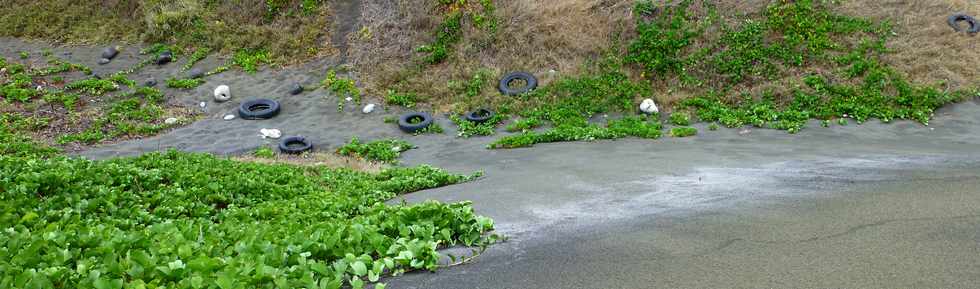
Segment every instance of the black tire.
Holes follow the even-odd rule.
[[[415,133],[426,128],[432,124],[433,120],[432,116],[428,113],[424,112],[414,112],[402,115],[399,119],[398,124],[400,129],[405,132],[410,133]]]
[[[279,144],[279,149],[282,153],[289,154],[300,154],[304,152],[309,151],[313,149],[313,144],[304,137],[300,136],[292,136],[290,137],[283,138]]]
[[[241,103],[239,110],[239,114],[241,118],[254,120],[255,119],[268,119],[276,116],[280,111],[280,106],[277,101],[266,99],[257,99],[255,100],[251,100]]]
[[[482,124],[490,120],[495,116],[494,112],[487,109],[482,108],[466,113],[465,116],[465,120],[478,124]]]
[[[966,30],[969,33],[976,33],[980,32],[980,24],[978,24],[976,19],[968,15],[962,14],[955,14],[948,17],[948,23],[955,31],[959,32],[963,31],[959,25],[958,22],[962,21],[967,22],[968,26]]]
[[[158,65],[163,65],[168,63],[172,61],[173,60],[173,56],[172,52],[168,51],[163,51],[158,57],[155,62]]]
[[[523,72],[513,72],[506,75],[500,80],[499,85],[499,89],[502,94],[507,95],[519,95],[533,90],[537,87],[538,83],[537,79],[533,75],[529,73]],[[520,88],[514,89],[510,88],[509,84],[516,80],[525,80],[526,86]]]

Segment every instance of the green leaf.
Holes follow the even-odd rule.
[[[366,264],[360,261],[357,261],[353,263],[352,262],[351,267],[352,269],[354,274],[358,276],[363,276],[367,274],[367,269]]]

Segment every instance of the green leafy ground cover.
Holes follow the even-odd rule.
[[[0,221],[0,260],[0,288],[339,288],[347,283],[355,289],[378,280],[381,275],[396,274],[410,270],[436,270],[438,257],[437,248],[454,245],[484,245],[494,240],[483,235],[494,227],[491,220],[476,215],[468,203],[443,204],[434,201],[413,205],[387,205],[382,202],[400,194],[472,180],[479,175],[462,176],[425,166],[387,169],[375,175],[343,169],[238,162],[208,155],[172,152],[147,154],[142,157],[97,161],[59,157],[26,139],[0,144]]]
[[[415,147],[410,143],[404,140],[392,139],[385,139],[362,143],[357,137],[353,137],[349,143],[337,149],[337,153],[341,155],[362,158],[368,160],[389,163],[395,163],[402,153]]]
[[[102,78],[90,77],[79,79],[65,83],[61,75],[74,71],[90,71],[87,67],[66,62],[48,55],[47,66],[29,67],[25,64],[9,62],[0,57],[0,69],[6,69],[6,73],[0,76],[0,123],[11,133],[36,137],[41,141],[51,144],[67,145],[72,143],[93,144],[112,139],[152,135],[173,126],[162,123],[166,115],[181,116],[173,109],[165,106],[165,96],[161,91],[148,87],[136,86],[136,82],[125,77],[133,71],[121,71]]]

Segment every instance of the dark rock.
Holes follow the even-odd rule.
[[[115,47],[108,47],[103,50],[102,54],[102,58],[109,60],[110,60],[117,56],[119,52]]]
[[[293,95],[297,95],[303,92],[304,91],[304,87],[301,85],[297,83],[294,83],[291,87],[289,93]]]
[[[144,86],[149,87],[153,87],[157,85],[157,81],[155,79],[151,78],[147,80],[146,80],[144,84]]]
[[[91,76],[92,78],[97,79],[101,79],[101,76],[97,73],[92,73]]]
[[[188,73],[188,78],[194,79],[203,77],[205,73],[204,72],[204,71],[198,68],[193,68],[195,69],[191,69]]]
[[[109,63],[110,61],[110,59],[106,58],[100,58],[97,63],[100,65],[104,65]]]

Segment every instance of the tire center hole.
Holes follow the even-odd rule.
[[[299,149],[304,147],[307,145],[303,142],[297,141],[291,141],[286,144],[286,148],[287,147],[291,149]]]
[[[422,122],[423,122],[424,118],[419,116],[414,116],[408,119],[408,123],[413,124],[418,124]]]
[[[252,112],[256,111],[267,110],[271,108],[271,106],[266,104],[256,104],[249,107],[249,111],[253,111]]]
[[[490,112],[484,109],[480,109],[482,110],[477,110],[474,114],[475,117],[482,118],[489,116]]]
[[[511,80],[507,83],[507,87],[510,89],[521,89],[527,87],[527,80],[522,78],[517,78],[512,80]]]

